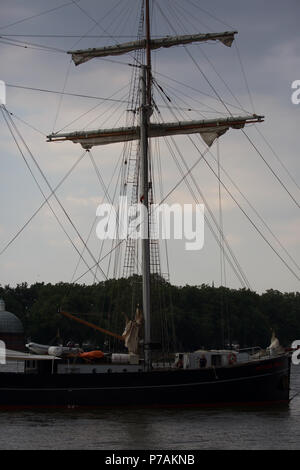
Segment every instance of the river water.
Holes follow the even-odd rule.
[[[86,449],[97,450],[245,450],[268,450],[279,449],[300,450],[300,394],[298,393],[287,407],[252,408],[200,409],[195,408],[183,409],[128,409],[65,409],[11,410],[0,411],[0,450],[38,450],[42,449],[59,450],[82,450]],[[291,398],[300,391],[300,366],[293,366],[291,380]]]

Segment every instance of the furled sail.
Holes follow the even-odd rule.
[[[148,130],[148,137],[160,137],[187,134],[199,133],[206,144],[209,146],[213,145],[214,140],[223,134],[230,128],[242,129],[247,124],[263,121],[263,116],[251,115],[253,116],[246,116],[234,117],[206,120],[197,120],[181,122],[163,123],[150,123]],[[74,143],[80,143],[84,149],[89,149],[94,146],[135,140],[139,139],[140,133],[140,126],[126,127],[102,130],[82,131],[78,131],[70,133],[62,133],[52,134],[48,136],[48,141],[64,141],[68,140]]]
[[[162,48],[166,48],[178,45],[183,45],[195,42],[202,42],[212,40],[219,41],[228,47],[231,47],[235,35],[238,31],[231,31],[229,32],[186,35],[170,37],[168,36],[163,38],[153,39],[150,42],[150,46],[152,50]],[[132,51],[146,48],[146,39],[134,41],[116,45],[99,48],[92,48],[84,50],[68,51],[68,54],[71,54],[75,65],[79,65],[95,57],[102,57],[126,54]]]
[[[139,309],[140,308],[137,308],[135,318],[134,320],[129,320],[126,316],[126,324],[125,329],[123,333],[123,336],[125,340],[125,345],[128,350],[128,352],[134,354],[138,354],[139,344],[139,333],[143,320],[143,316]]]

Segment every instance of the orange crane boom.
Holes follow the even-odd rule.
[[[115,333],[109,331],[96,325],[85,320],[79,318],[69,313],[64,311],[60,311],[60,313],[66,317],[76,321],[90,327],[103,333],[107,334],[116,338],[120,340],[125,341],[125,338],[122,336]]]

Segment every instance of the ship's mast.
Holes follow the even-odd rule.
[[[147,80],[146,84],[147,88],[146,96],[147,100],[147,104],[150,108],[151,106],[151,42],[150,17],[149,4],[149,0],[145,0],[145,18],[146,40],[146,53],[147,75]]]
[[[147,104],[147,92],[146,79],[147,75],[146,70],[146,66],[143,66],[141,76],[141,88],[142,102],[140,112],[140,192],[139,202],[143,205],[145,210],[143,211],[141,216],[142,220],[142,274],[143,296],[144,331],[144,340],[145,366],[148,371],[151,367],[151,354],[150,345],[151,339],[150,316],[150,249],[149,238],[150,234],[149,225],[149,200],[148,196],[149,192],[148,149],[148,134],[149,108]]]
[[[150,310],[151,306],[150,301],[150,246],[149,239],[150,235],[149,224],[149,184],[148,139],[149,117],[151,113],[151,62],[150,31],[149,0],[145,0],[146,13],[145,17],[146,27],[146,49],[147,65],[142,67],[141,80],[141,98],[140,121],[140,151],[141,161],[140,190],[140,201],[143,205],[145,209],[142,214],[143,233],[142,242],[142,269],[143,301],[144,329],[144,342],[145,370],[151,370],[151,331]]]

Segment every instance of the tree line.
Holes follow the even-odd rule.
[[[272,329],[283,346],[289,346],[293,340],[300,339],[300,292],[285,293],[275,290],[269,290],[261,294],[247,289],[233,289],[206,285],[194,286],[176,286],[158,278],[153,280],[151,286],[153,302],[151,308],[153,319],[153,338],[167,343],[168,347],[181,351],[190,351],[202,348],[224,348],[236,343],[242,348],[256,346],[267,347],[270,343]],[[122,347],[118,341],[99,332],[65,317],[60,313],[60,309],[73,313],[79,317],[101,327],[120,334],[124,331],[126,316],[133,319],[137,306],[141,304],[142,288],[140,276],[135,276],[128,279],[108,280],[97,284],[87,285],[62,283],[52,284],[47,283],[19,284],[15,287],[8,286],[0,286],[0,297],[4,299],[7,310],[17,315],[22,322],[26,340],[46,344],[54,344],[58,339],[65,344],[69,341],[81,344],[85,343],[105,349],[113,347],[116,351]]]

